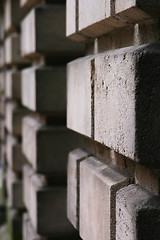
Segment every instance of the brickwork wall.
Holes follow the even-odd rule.
[[[84,147],[85,143],[85,138],[66,128],[66,63],[84,54],[84,44],[73,43],[65,37],[65,12],[66,10],[65,1],[6,0],[1,2],[0,25],[1,33],[0,37],[1,41],[0,50],[3,54],[0,59],[1,107],[1,160],[6,181],[3,185],[6,190],[7,195],[2,203],[2,223],[0,239],[5,240],[25,240],[80,239],[78,233],[70,223],[67,218],[66,213],[66,179],[67,159],[68,153],[79,146]],[[3,211],[6,204],[7,212]],[[6,222],[4,218],[5,213],[6,214]]]
[[[68,63],[67,72],[67,127],[87,137],[87,142],[84,149],[79,148],[69,153],[68,162],[68,182],[67,215],[74,227],[79,230],[81,238],[85,240],[121,240],[160,239],[159,221],[160,217],[160,199],[159,195],[160,181],[160,153],[159,102],[160,90],[159,79],[160,50],[159,19],[160,5],[158,1],[139,1],[85,0],[67,0],[67,37],[75,41],[85,43],[87,49],[84,56]]]

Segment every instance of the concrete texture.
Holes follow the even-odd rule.
[[[66,108],[66,70],[65,66],[45,67],[39,67],[35,66],[37,67],[26,68],[28,69],[23,70],[21,74],[22,78],[22,104],[26,107],[33,111],[43,112],[62,116],[65,116]]]
[[[93,239],[94,240],[100,239],[103,240],[110,240],[115,239],[115,225],[116,221],[115,217],[116,195],[117,190],[129,184],[129,178],[123,173],[115,169],[113,169],[107,165],[101,162],[97,159],[93,157],[89,157],[80,163],[80,235],[82,239],[87,240]]]
[[[116,240],[139,240],[143,239],[154,240],[158,240],[160,235],[159,223],[160,221],[160,215],[159,196],[152,195],[141,187],[137,185],[131,185],[122,189],[117,192],[116,203]]]
[[[79,59],[72,62],[68,64],[67,71],[67,127],[82,134],[86,136],[91,137],[92,133],[92,105],[91,107],[92,101],[92,87],[94,83],[91,80],[92,73],[91,70],[91,62],[92,58],[90,56],[88,57]]]
[[[152,44],[148,45],[136,46],[108,52],[96,56],[95,61],[95,119],[94,123],[95,127],[95,140],[134,160],[145,164],[160,165],[159,158],[159,113],[158,109],[159,95],[159,69],[158,65],[159,59],[159,53],[160,49],[159,44]]]
[[[79,170],[80,172],[79,166],[81,161],[82,161],[89,156],[89,153],[88,153],[81,149],[76,149],[71,152],[70,152],[68,156],[67,179],[67,216],[70,221],[74,227],[78,230],[79,228],[79,198],[80,192],[79,185],[80,179]]]

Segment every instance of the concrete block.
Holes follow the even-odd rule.
[[[81,238],[87,240],[91,239],[95,240],[100,239],[104,239],[108,240],[115,239],[116,229],[115,209],[116,205],[116,192],[121,188],[129,184],[129,177],[123,173],[117,170],[112,168],[93,157],[89,157],[80,163],[80,234]]]
[[[30,113],[29,112],[29,111],[22,107],[18,107],[16,102],[7,102],[6,105],[6,114],[5,112],[6,120],[6,127],[9,133],[13,134],[14,135],[19,136],[21,135],[22,127],[22,121],[23,117]]]
[[[15,71],[10,70],[5,73],[5,94],[6,98],[11,99],[11,98],[16,99],[20,99],[21,95],[21,76],[20,72],[16,71]]]
[[[17,64],[21,63],[21,60],[23,64],[23,62],[20,56],[20,39],[19,35],[15,34],[11,35],[10,37],[6,38],[5,43],[5,63],[8,64]]]
[[[10,168],[15,172],[22,172],[22,168],[25,163],[26,163],[26,159],[22,153],[21,144],[17,142],[17,140],[13,137],[11,135],[7,135],[6,142],[6,157]]]
[[[47,240],[47,238],[45,237],[43,237],[37,234],[34,229],[33,227],[30,219],[28,213],[24,213],[26,214],[23,214],[23,240]]]
[[[148,44],[139,46],[131,47],[113,51],[109,51],[96,56],[95,61],[95,107],[94,112],[95,140],[136,161],[146,164],[150,164],[160,166],[160,161],[159,156],[160,152],[159,129],[159,96],[158,92],[160,87],[159,82],[159,74],[158,63],[160,56],[160,44]]]
[[[31,205],[31,195],[30,191],[31,193],[30,187],[31,183],[30,182],[31,177],[34,173],[34,171],[32,167],[29,166],[31,165],[25,164],[23,167],[23,201],[26,208],[27,209],[29,209]]]
[[[92,114],[93,98],[92,94],[93,88],[92,90],[93,84],[92,77],[92,58],[90,57],[86,57],[74,61],[68,64],[67,71],[67,127],[71,129],[89,137],[91,137],[93,133],[92,132]]]
[[[36,171],[41,173],[50,174],[48,173],[64,174],[66,173],[67,165],[67,157],[69,152],[78,146],[83,146],[84,142],[82,137],[67,129],[63,126],[47,127],[42,125],[37,121],[33,118],[29,117],[25,117],[23,121],[22,145],[23,152],[26,157]],[[63,147],[63,152],[62,150]]]
[[[85,36],[82,35],[77,32],[77,21],[78,15],[77,17],[78,12],[77,11],[76,0],[67,0],[66,3],[66,36],[76,41],[84,41],[86,39]]]
[[[86,152],[81,149],[76,149],[69,153],[68,158],[67,177],[67,216],[70,221],[75,228],[78,229],[79,229],[79,194],[79,183],[80,179],[79,172],[79,166],[81,161],[82,161],[89,156],[89,153]]]
[[[55,5],[41,5],[33,9],[26,17],[23,21],[21,27],[22,34],[21,35],[21,48],[22,56],[26,56],[31,57],[36,56],[39,54],[51,55],[55,57],[57,62],[57,58],[76,56],[82,53],[85,47],[73,42],[68,39],[66,39],[65,34],[65,7],[63,4]]]
[[[20,9],[20,0],[6,0],[4,6],[4,21],[5,31],[12,31],[19,26],[20,22],[24,15],[25,14],[24,11]]]
[[[84,34],[91,37],[95,37],[103,34],[108,32],[109,31],[113,30],[113,27],[107,24],[107,17],[108,19],[111,15],[111,1],[107,0],[101,0],[100,2],[96,0],[91,1],[87,0],[82,0],[78,2],[79,17],[78,26],[78,30],[82,32]]]
[[[56,66],[58,67],[33,67],[23,70],[21,75],[22,77],[22,101],[23,105],[30,109],[34,111],[50,113],[53,113],[57,115],[61,115],[64,116],[66,111],[66,71],[65,67],[61,66]]]
[[[16,208],[16,209],[20,209],[24,208],[24,205],[22,195],[22,181],[18,179],[15,173],[8,167],[7,170],[7,179],[6,177],[7,183],[7,191],[8,195],[9,207]]]
[[[5,73],[4,72],[0,72],[0,95],[3,95],[5,88]]]
[[[137,185],[131,185],[122,189],[117,192],[116,203],[116,239],[119,240],[128,240],[128,239],[132,240],[137,239],[137,240],[144,239],[158,239],[160,234],[159,221],[160,223],[160,200],[159,196],[156,196],[151,194],[139,186]]]
[[[30,196],[28,195],[30,197],[29,206],[27,203],[27,207],[31,221],[35,230],[38,234],[47,235],[52,235],[53,237],[57,237],[57,236],[61,237],[67,235],[65,236],[72,234],[74,231],[72,227],[68,221],[66,215],[66,191],[65,187],[61,186],[56,186],[52,187],[46,186],[46,182],[44,176],[42,175],[35,174],[31,175],[29,173],[28,175],[30,179],[28,179],[29,188],[28,188]]]
[[[115,3],[115,13],[126,21],[130,22],[131,23],[136,23],[138,22],[147,20],[149,18],[155,18],[159,16],[160,6],[160,2],[156,0],[151,0],[147,1],[143,0],[139,0],[135,1],[136,0],[130,0],[126,2],[125,0],[119,1],[120,0],[116,0]]]
[[[0,68],[3,68],[5,64],[5,55],[4,46],[0,46]]]

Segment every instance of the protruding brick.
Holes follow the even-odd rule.
[[[92,69],[91,62],[92,58],[90,57],[85,57],[87,58],[82,58],[74,61],[68,64],[67,73],[67,127],[84,135],[91,137],[92,133],[92,107],[93,103],[92,88],[93,84],[92,79]]]
[[[12,35],[7,38],[6,37],[5,44],[5,63],[8,64],[17,64],[24,63],[24,61],[22,61],[20,54],[20,38],[18,34],[14,34]]]
[[[33,169],[41,173],[48,173],[65,174],[67,167],[67,157],[69,152],[78,146],[83,146],[84,142],[82,137],[67,129],[63,126],[48,127],[41,124],[33,118],[29,117],[25,117],[23,121],[23,127],[22,142],[23,152],[27,158],[29,162],[33,165]],[[63,151],[61,150],[63,146]]]
[[[79,229],[79,183],[80,179],[79,172],[79,166],[81,161],[82,161],[89,156],[89,153],[86,152],[81,149],[77,149],[69,153],[68,160],[68,167],[67,174],[68,178],[67,185],[67,214],[68,218],[72,224],[76,229]]]
[[[58,57],[63,59],[62,61],[64,62],[64,57],[77,56],[83,52],[84,46],[78,45],[75,43],[70,41],[65,38],[65,6],[62,4],[59,5],[57,4],[55,5],[42,5],[35,8],[31,11],[23,21],[21,27],[22,32],[21,45],[22,55],[30,57],[36,56],[39,54],[51,55],[57,59]]]
[[[160,230],[159,226],[160,218],[160,198],[157,196],[151,194],[139,186],[137,185],[131,185],[122,189],[117,192],[116,203],[116,240],[132,240],[137,239],[135,240],[148,239],[157,239],[160,235]]]
[[[6,105],[6,127],[9,132],[10,133],[14,135],[19,136],[21,135],[22,127],[22,121],[23,117],[29,113],[28,110],[25,109],[21,107],[17,107],[17,103],[15,102],[7,102]]]
[[[65,115],[66,107],[66,71],[65,67],[61,66],[56,66],[58,67],[34,67],[26,69],[22,71],[22,101],[23,105],[30,109],[34,111],[50,113],[63,116]]]
[[[4,9],[5,23],[4,22],[5,26],[5,30],[8,31],[12,31],[16,28],[17,28],[20,23],[20,22],[24,15],[24,10],[23,12],[20,8],[20,0],[6,0],[5,3]]]
[[[23,166],[26,162],[26,160],[23,154],[22,153],[21,144],[17,143],[16,139],[10,135],[7,135],[6,146],[6,157],[10,168],[15,172],[22,172],[22,168]]]
[[[160,2],[156,0],[151,1],[139,0],[128,0],[127,2],[124,0],[118,1],[120,0],[116,0],[115,3],[115,13],[122,18],[122,19],[131,23],[136,23],[141,21],[145,21],[147,19],[152,17],[155,18],[159,16],[160,6]]]
[[[80,163],[80,235],[83,239],[87,240],[91,239],[94,240],[100,239],[104,239],[108,240],[115,239],[115,234],[116,234],[115,230],[116,224],[115,226],[116,221],[115,216],[116,196],[116,192],[121,188],[129,184],[129,178],[123,173],[117,170],[112,168],[93,157],[89,157]]]
[[[14,172],[9,168],[7,168],[7,189],[9,204],[9,206],[15,208],[19,209],[24,208],[24,205],[22,195],[22,181],[18,179]]]
[[[159,80],[159,69],[158,64],[160,57],[160,44],[149,44],[147,45],[136,46],[113,51],[108,51],[95,57],[95,105],[94,112],[95,140],[102,143],[120,153],[134,160],[145,164],[160,165],[160,159],[159,157],[160,151],[159,120],[159,96],[158,92],[160,87]]]
[[[33,174],[28,181],[29,185],[30,185],[28,189],[30,192],[30,196],[28,195],[30,198],[28,209],[30,218],[37,233],[44,235],[51,235],[54,237],[58,237],[69,236],[74,237],[74,231],[72,227],[68,221],[66,215],[65,217],[66,209],[66,191],[65,187],[61,186],[56,186],[52,187],[46,186],[46,182],[43,176],[44,175]]]
[[[20,72],[16,71],[14,71],[10,70],[5,73],[5,94],[6,98],[9,98],[20,99],[21,95],[21,76]]]

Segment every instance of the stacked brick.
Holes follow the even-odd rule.
[[[67,37],[75,41],[86,43],[86,56],[76,59],[68,64],[67,75],[67,127],[89,138],[85,146],[85,151],[80,148],[70,152],[68,159],[68,183],[67,214],[70,221],[75,228],[79,230],[80,237],[85,240],[105,240],[126,240],[151,239],[158,240],[160,235],[159,223],[160,219],[160,182],[160,160],[159,95],[160,88],[159,81],[160,74],[159,69],[160,56],[159,31],[159,17],[160,5],[158,1],[146,1],[140,0],[136,1],[88,0],[67,0]]]
[[[78,144],[83,145],[84,139],[65,127],[66,111],[66,62],[83,53],[83,44],[79,46],[77,43],[73,44],[65,38],[65,1],[31,1],[21,1],[21,9],[27,12],[21,23],[21,57],[30,61],[31,65],[21,71],[21,85],[22,105],[32,113],[23,118],[22,127],[22,149],[28,163],[23,168],[23,198],[26,209],[26,212],[23,217],[23,240],[42,240],[79,238],[77,233],[67,219],[66,214],[66,178],[67,158],[68,152],[75,148]]]
[[[1,129],[0,133],[1,141],[1,160],[6,181],[5,188],[6,186],[7,197],[5,202],[7,206],[7,223],[0,228],[0,239],[25,240],[79,239],[79,235],[67,219],[66,212],[66,181],[67,157],[69,152],[79,146],[84,146],[85,138],[66,128],[66,63],[84,53],[84,44],[73,43],[65,37],[65,1],[15,0],[6,0],[1,3],[3,10],[0,16],[4,21],[0,20],[0,24],[5,27],[2,33],[0,50],[4,55],[0,54],[0,88],[1,118],[0,125]],[[2,236],[1,232],[5,232],[5,236]],[[0,210],[0,218],[3,217]]]

